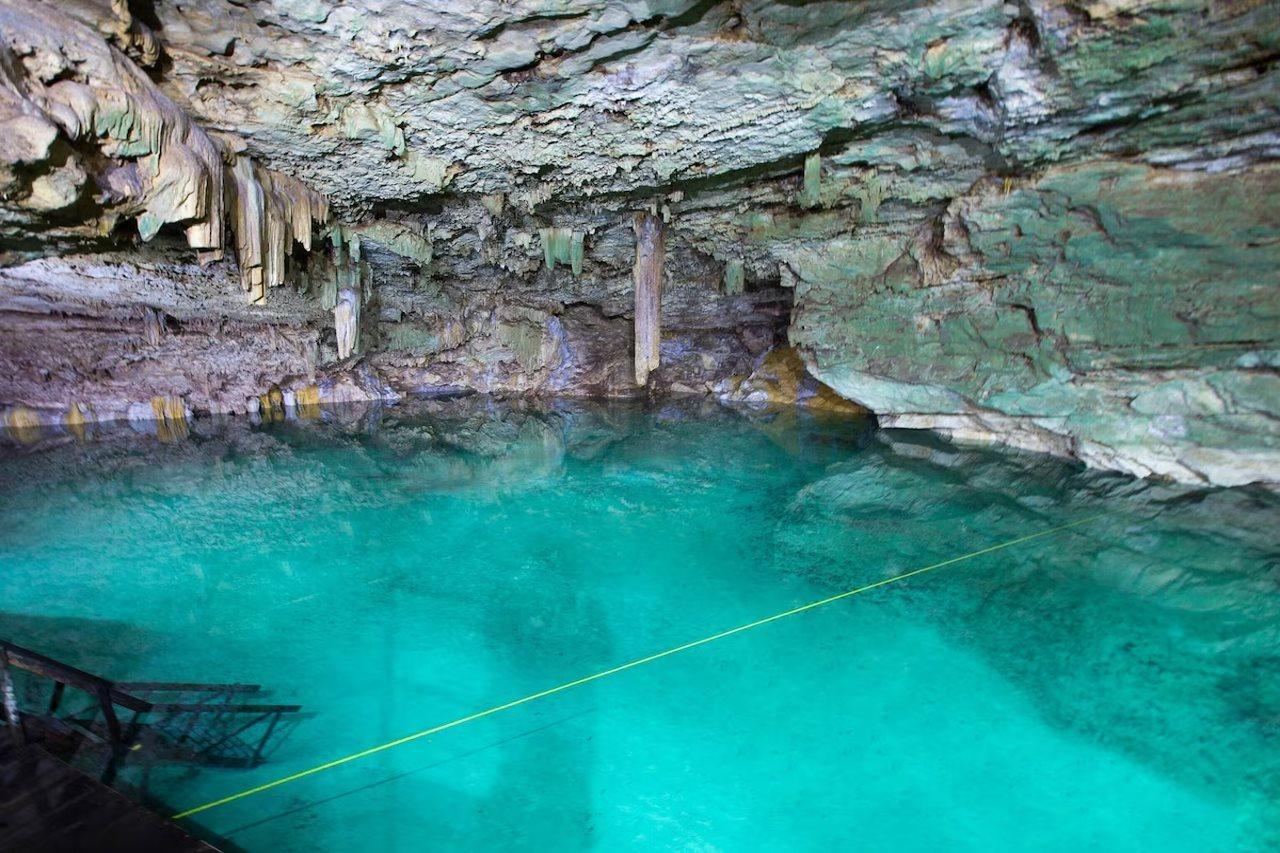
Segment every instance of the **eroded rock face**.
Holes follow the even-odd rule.
[[[0,402],[63,417],[74,407],[114,411],[170,393],[195,410],[242,410],[271,389],[347,388],[338,397],[469,388],[489,392],[627,395],[675,390],[741,398],[785,386],[767,352],[788,339],[814,376],[892,425],[934,427],[958,439],[1008,441],[1135,473],[1217,483],[1280,482],[1277,155],[1280,151],[1280,6],[1273,2],[778,2],[677,0],[441,3],[412,0],[161,0],[148,4],[0,0],[1,224],[6,371]],[[636,215],[662,222],[665,246],[658,366],[642,389],[634,381]],[[93,289],[112,279],[110,299]]]
[[[1110,159],[1048,169],[1035,180],[1012,188],[988,184],[949,205],[929,230],[883,246],[882,256],[865,259],[856,243],[821,261],[801,286],[794,338],[812,353],[816,373],[841,393],[884,413],[886,425],[938,428],[964,438],[989,438],[1078,456],[1088,462],[1134,473],[1233,484],[1274,476],[1280,465],[1276,412],[1280,412],[1277,275],[1280,259],[1280,169],[1261,165],[1247,175],[1162,169]],[[859,270],[860,287],[850,289],[845,272],[830,269],[844,259]]]

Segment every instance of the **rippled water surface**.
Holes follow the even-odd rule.
[[[153,801],[177,811],[679,643],[911,569],[1102,512],[1083,526],[914,577],[542,699],[202,813],[187,823],[196,834],[247,850],[763,850],[1266,850],[1280,845],[1280,502],[1260,491],[1188,489],[1089,472],[1038,457],[954,448],[917,434],[876,432],[861,422],[702,407],[512,407],[474,398],[267,425],[197,421],[190,436],[141,437],[110,430],[86,443],[54,438],[0,449],[0,635],[116,679],[259,683],[305,713],[282,731],[268,760],[256,769],[152,766],[146,786]],[[142,761],[126,765],[121,785],[141,784]]]

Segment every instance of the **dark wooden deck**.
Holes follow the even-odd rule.
[[[0,850],[12,853],[27,851],[74,851],[160,853],[179,851],[215,853],[217,849],[188,835],[185,831],[33,744],[19,745],[0,727]]]

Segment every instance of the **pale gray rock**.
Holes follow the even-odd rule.
[[[751,394],[766,350],[790,343],[815,377],[894,426],[934,429],[960,442],[1004,442],[1138,475],[1217,484],[1280,483],[1280,265],[1275,161],[1280,157],[1279,4],[1134,1],[781,3],[777,0],[483,0],[449,3],[420,0],[154,0],[145,12],[103,0],[0,0],[0,319],[5,423],[111,417],[173,397],[198,413],[244,411],[253,398],[263,413],[318,401],[474,390],[527,395]],[[642,389],[633,377],[635,214],[666,223],[659,365]],[[334,310],[346,290],[350,326],[339,336]]]

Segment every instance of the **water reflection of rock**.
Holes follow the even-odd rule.
[[[1029,697],[1044,719],[1075,736],[1117,750],[1213,797],[1230,799],[1264,848],[1280,842],[1280,763],[1275,746],[1280,730],[1280,555],[1275,529],[1280,499],[1267,491],[1193,489],[1086,471],[1029,454],[963,450],[910,433],[886,432],[880,446],[836,465],[797,493],[776,529],[775,559],[781,571],[799,571],[840,590],[1100,512],[1104,517],[1067,533],[921,577],[876,598],[876,606],[900,608],[904,617],[926,620],[955,643],[972,647]]]
[[[407,401],[391,408],[371,401],[316,407],[316,417],[210,417],[184,422],[184,431],[157,434],[153,423],[109,422],[89,424],[83,437],[58,428],[32,428],[20,437],[9,435],[0,482],[85,483],[97,479],[106,485],[111,477],[129,469],[156,479],[180,478],[188,483],[217,482],[220,488],[235,488],[234,472],[252,466],[257,475],[243,484],[258,492],[259,499],[283,489],[305,488],[317,495],[340,496],[347,492],[343,478],[381,477],[411,495],[466,490],[480,494],[505,492],[532,487],[561,475],[566,458],[591,459],[628,434],[635,419],[645,417],[643,407],[623,402],[615,406],[497,400],[477,395],[463,399]],[[311,454],[313,480],[301,484],[291,468],[288,482],[272,481],[273,460],[292,460],[298,452]]]
[[[756,404],[751,405],[727,403],[726,408],[759,431],[777,446],[793,457],[810,453],[814,446],[837,442],[851,450],[864,446],[873,438],[876,424],[874,418],[864,412],[854,412],[850,410],[836,410],[820,407],[799,407],[794,405]]]

